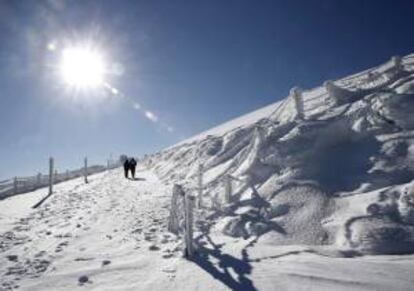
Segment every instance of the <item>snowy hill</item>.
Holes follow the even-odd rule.
[[[414,257],[414,54],[401,59],[395,58],[382,65],[343,79],[325,82],[321,87],[309,90],[293,89],[287,98],[200,134],[142,160],[138,164],[137,179],[124,179],[122,169],[115,169],[94,175],[86,185],[81,178],[59,183],[50,197],[37,209],[31,207],[48,194],[42,189],[0,200],[0,290],[266,290],[412,290]],[[188,260],[182,257],[183,239],[167,231],[172,185],[178,182],[191,195],[197,196],[200,176],[203,184],[202,207],[194,212],[196,256]]]
[[[395,57],[385,64],[340,80],[326,82],[320,87],[302,92],[296,89],[285,99],[200,134],[148,158],[146,162],[165,183],[181,183],[196,194],[198,165],[202,164],[204,171],[204,204],[226,212],[221,218],[222,232],[235,237],[260,236],[260,241],[278,245],[300,244],[319,245],[334,245],[339,248],[357,250],[362,253],[398,253],[413,252],[414,246],[413,204],[414,196],[414,166],[414,54],[402,59]],[[232,182],[232,202],[226,205],[224,191],[225,175],[239,179]],[[301,98],[299,106],[295,104],[295,94]]]

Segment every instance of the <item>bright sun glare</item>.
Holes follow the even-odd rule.
[[[102,57],[99,53],[89,48],[77,47],[63,49],[60,69],[63,79],[68,85],[79,88],[94,88],[103,84],[104,71],[105,67]]]

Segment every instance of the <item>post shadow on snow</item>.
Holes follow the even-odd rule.
[[[220,281],[229,288],[233,290],[257,290],[250,279],[245,276],[251,274],[252,268],[248,260],[244,258],[240,260],[230,255],[222,253],[220,249],[210,249],[200,246],[197,251],[197,255],[189,259],[196,264],[211,275],[211,276]],[[237,275],[237,280],[229,273],[231,268]],[[217,265],[211,262],[210,256],[218,260],[219,261]]]
[[[233,211],[238,208],[240,207],[247,206],[252,206],[258,209],[259,211],[264,210],[268,210],[271,206],[271,204],[263,198],[261,196],[253,184],[249,183],[249,184],[244,185],[240,190],[232,195],[231,200],[233,202],[234,202],[231,208]],[[252,190],[250,199],[246,199],[241,201],[241,195],[249,188]]]
[[[242,253],[242,259],[239,259],[228,254],[223,253],[221,249],[224,244],[215,244],[209,235],[210,226],[200,225],[200,230],[202,234],[197,237],[194,241],[197,247],[197,252],[195,256],[188,259],[198,265],[199,267],[207,272],[213,277],[221,282],[229,288],[233,290],[247,290],[251,291],[256,290],[253,283],[253,282],[245,276],[251,274],[252,268],[246,251]],[[213,248],[204,247],[204,245],[200,240],[205,237],[206,239]],[[231,275],[230,270],[237,274],[237,280]],[[215,264],[211,261],[214,257],[219,262]]]
[[[246,226],[249,222],[253,225],[260,224],[260,228],[253,232],[258,238],[262,235],[270,231],[274,231],[283,235],[287,234],[284,228],[274,221],[270,220],[271,216],[275,217],[274,212],[272,215],[272,205],[259,194],[255,186],[251,183],[246,187],[242,187],[236,194],[232,196],[232,204],[226,207],[225,214],[229,216],[239,217],[239,219],[234,221],[234,225],[229,228],[239,229],[238,233],[233,236],[247,238],[249,235],[246,230]],[[251,198],[249,199],[240,200],[241,193],[244,192],[247,188],[251,188]],[[279,214],[276,216],[286,215],[289,211],[289,207],[284,206],[283,209],[278,209]],[[251,207],[248,211],[242,214],[236,214],[237,209],[242,207]],[[219,216],[224,213],[222,211]]]
[[[234,204],[229,211],[233,212],[239,207],[245,205],[253,206],[256,210],[252,213],[242,214],[240,223],[246,224],[248,222],[261,222],[267,225],[266,231],[260,234],[244,248],[241,250],[241,259],[222,252],[222,248],[225,244],[216,244],[209,235],[211,223],[199,223],[198,228],[201,233],[194,241],[197,248],[197,252],[195,256],[189,259],[216,279],[220,281],[232,290],[257,290],[254,286],[253,282],[246,276],[252,273],[252,267],[249,263],[255,261],[249,259],[247,249],[255,244],[261,235],[269,231],[273,230],[285,235],[286,231],[276,223],[267,219],[261,210],[269,208],[270,204],[260,196],[254,186],[249,185],[252,189],[252,198],[248,200],[240,201]],[[205,247],[206,243],[200,241],[203,237],[212,248]],[[232,277],[230,270],[237,274],[237,278]],[[210,217],[209,222],[213,218],[217,218],[217,212],[214,216]],[[215,259],[219,262],[214,264],[211,259]],[[245,237],[248,237],[246,232]]]
[[[50,194],[49,194],[40,200],[40,201],[31,207],[34,209],[35,209],[42,205],[51,195],[52,197],[52,193]]]
[[[146,181],[146,179],[144,178],[136,177],[132,178],[128,177],[127,179],[131,180],[132,181]]]
[[[283,235],[287,234],[284,228],[277,223],[271,220],[269,220],[271,205],[269,202],[260,195],[254,185],[250,185],[252,192],[251,199],[247,200],[248,205],[254,207],[258,211],[252,213],[248,213],[242,216],[242,217],[246,224],[247,222],[262,223],[266,225],[266,229],[262,229],[262,233],[257,233],[257,239],[262,235],[272,230],[277,232]],[[289,208],[285,209],[279,214],[283,215],[289,213]],[[244,201],[239,204],[242,204],[246,201]]]

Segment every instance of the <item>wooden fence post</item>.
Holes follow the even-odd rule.
[[[13,184],[14,191],[13,189],[15,196],[17,193],[18,184],[16,183],[18,183],[17,178],[18,177],[14,177]]]
[[[172,196],[171,200],[170,213],[168,224],[168,231],[178,235],[178,226],[177,228],[178,223],[178,219],[177,215],[179,191],[180,186],[176,184],[174,184],[172,191]]]
[[[293,98],[297,115],[297,118],[302,119],[304,119],[304,109],[303,98],[301,90],[297,87],[295,87],[290,90],[290,95]]]
[[[194,255],[193,240],[193,215],[194,201],[194,197],[189,195],[186,193],[184,197],[185,205],[185,235],[186,249],[186,253],[187,257],[191,257]]]
[[[200,208],[202,207],[202,203],[203,187],[203,165],[201,164],[199,164],[198,169],[198,201],[197,205],[199,209]]]
[[[324,82],[323,85],[329,96],[333,101],[335,105],[341,104],[340,103],[337,94],[335,94],[335,91],[337,91],[337,89],[333,82],[330,80],[328,80]]]
[[[391,59],[392,64],[394,69],[398,71],[399,71],[403,68],[402,63],[402,58],[399,56],[393,56]]]
[[[195,204],[195,197],[187,194],[185,192],[181,186],[177,184],[174,184],[173,189],[170,212],[170,215],[168,223],[168,231],[169,231],[179,236],[182,234],[185,245],[184,255],[187,257],[190,257],[194,255],[193,235],[193,211]]]
[[[88,183],[88,173],[87,166],[88,168],[87,163],[87,157],[85,157],[84,160],[84,177],[85,183]]]
[[[232,188],[232,184],[231,177],[228,173],[225,177],[224,184],[225,182],[225,201],[226,203],[230,203],[231,202]]]
[[[38,173],[37,175],[36,184],[36,188],[40,188],[41,184],[41,173]]]
[[[53,157],[50,157],[49,162],[49,194],[50,196],[53,192],[54,175],[54,170],[53,172],[54,165],[54,161]]]

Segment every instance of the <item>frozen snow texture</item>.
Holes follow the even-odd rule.
[[[225,210],[223,217],[227,223],[222,224],[224,233],[237,236],[260,236],[260,240],[278,244],[334,244],[338,247],[352,248],[369,253],[391,253],[411,252],[414,242],[412,226],[408,223],[412,215],[412,205],[406,202],[395,202],[394,213],[369,213],[365,210],[371,204],[363,204],[362,213],[353,213],[353,203],[341,205],[346,196],[356,197],[370,191],[378,196],[391,187],[408,183],[414,179],[413,155],[414,151],[414,116],[413,112],[414,104],[414,57],[408,56],[403,58],[395,57],[380,66],[340,80],[325,82],[321,87],[310,90],[292,89],[288,98],[224,124],[149,157],[146,163],[167,183],[182,183],[190,189],[197,189],[198,162],[204,164],[204,195],[212,198],[203,200],[212,202],[206,206]],[[245,181],[232,184],[233,203],[224,207],[227,202],[224,182],[227,174]],[[345,213],[342,218],[337,218],[338,207],[344,207]],[[284,209],[285,213],[272,218],[272,213],[280,213],[278,209]],[[399,243],[392,240],[393,234],[400,237]],[[247,213],[240,210],[247,206],[251,207]],[[330,216],[333,220],[326,223]]]

